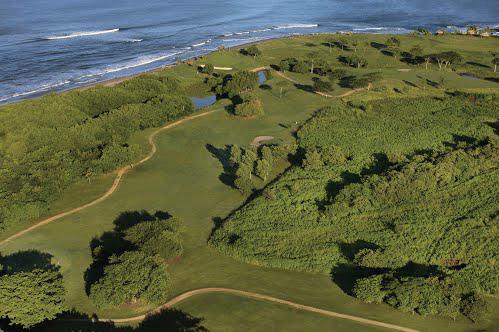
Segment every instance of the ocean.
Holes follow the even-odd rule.
[[[231,47],[250,42],[297,34],[343,31],[352,31],[360,33],[404,33],[422,27],[434,30],[438,28],[461,29],[470,23],[482,26],[498,26],[499,1],[483,0],[355,0],[348,1],[334,0],[281,1],[273,0],[234,1],[220,0],[146,0],[142,1],[80,0],[0,0],[0,104],[36,96],[53,91],[59,91],[145,71],[215,50],[220,46]]]

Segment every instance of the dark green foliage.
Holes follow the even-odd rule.
[[[383,288],[383,275],[374,275],[374,276],[363,278],[357,280],[353,289],[354,296],[367,303],[382,303],[387,294],[387,293]]]
[[[87,284],[87,291],[95,304],[101,307],[114,306],[137,301],[142,301],[157,304],[162,303],[168,296],[167,290],[170,284],[169,277],[166,271],[166,262],[180,256],[183,250],[180,232],[182,227],[180,221],[163,212],[157,212],[153,215],[144,211],[123,213],[115,222],[116,226],[114,232],[106,232],[99,238],[92,241],[90,245],[94,261],[85,274],[85,280]]]
[[[200,66],[201,70],[199,70],[203,73],[210,75],[212,75],[214,71],[214,65],[209,63],[205,65],[201,67]]]
[[[26,251],[13,254],[4,258],[0,257],[0,292],[0,318],[7,318],[11,324],[19,325],[25,328],[29,328],[44,321],[53,319],[59,314],[65,310],[64,301],[65,291],[63,285],[62,277],[57,268],[50,263],[50,255],[42,254],[32,251]]]
[[[158,126],[193,112],[194,108],[190,100],[179,92],[178,82],[174,79],[156,74],[135,78],[113,87],[97,87],[83,91],[74,91],[57,95],[53,94],[37,99],[0,107],[0,155],[2,159],[0,166],[0,231],[17,224],[32,221],[46,212],[52,201],[59,197],[68,186],[79,180],[113,170],[122,165],[130,164],[141,152],[138,146],[127,144],[128,140],[133,133],[142,129]]]
[[[344,56],[340,58],[341,61],[349,65],[349,66],[358,68],[365,67],[368,65],[367,59],[361,56],[354,54],[355,55],[348,56]]]
[[[241,54],[252,56],[254,57],[259,56],[263,53],[261,51],[256,45],[252,45],[247,48],[242,50]]]
[[[234,114],[238,116],[245,117],[263,116],[265,114],[262,103],[260,99],[256,97],[256,95],[246,93],[243,95],[243,99],[242,103],[235,105]]]
[[[226,93],[230,99],[242,93],[250,91],[256,89],[258,86],[258,74],[254,72],[245,71],[241,71],[234,74],[231,78],[227,80],[223,88],[224,93]]]
[[[344,77],[348,75],[347,74],[346,70],[342,69],[334,69],[336,70],[332,70],[328,75],[328,76],[331,80],[335,81],[339,80]]]
[[[452,64],[457,64],[463,61],[463,60],[462,56],[458,53],[454,51],[448,51],[444,52],[427,55],[426,57],[431,59],[433,61],[437,62],[438,66],[439,64],[439,69],[446,68]]]
[[[114,306],[139,300],[143,300],[152,303],[159,304],[164,303],[167,299],[167,291],[170,282],[169,277],[164,267],[156,262],[153,257],[149,256],[141,251],[130,251],[118,256],[114,255],[110,257],[109,264],[104,267],[103,276],[95,283],[90,287],[90,297],[95,304],[100,307]]]
[[[331,83],[327,81],[323,81],[323,80],[318,79],[314,81],[314,83],[313,87],[315,91],[320,92],[329,92],[333,90],[333,87]]]
[[[464,297],[461,303],[461,313],[472,321],[475,322],[481,322],[488,315],[490,310],[485,299],[483,295],[472,293]]]
[[[281,71],[289,71],[299,73],[307,73],[311,70],[309,66],[306,62],[293,58],[282,59],[279,66]]]
[[[309,71],[309,66],[303,61],[298,61],[291,69],[292,72],[301,73],[308,73]]]
[[[383,279],[384,286],[382,286],[382,291],[386,292],[384,301],[390,305],[402,311],[421,314],[419,315],[440,315],[454,318],[459,314],[460,302],[461,298],[455,291],[445,280],[441,280],[437,277],[409,277],[395,278],[390,275],[386,275]]]
[[[399,38],[393,36],[389,38],[388,38],[386,42],[386,45],[389,47],[399,47],[401,46],[401,42]]]
[[[263,191],[262,196],[257,197],[232,214],[213,235],[210,242],[225,253],[249,263],[273,267],[331,273],[333,280],[344,289],[369,302],[385,302],[402,310],[423,314],[436,314],[456,317],[464,295],[473,292],[495,294],[499,291],[497,260],[499,256],[499,248],[493,240],[497,223],[497,193],[499,189],[499,145],[493,129],[480,119],[496,118],[498,110],[497,96],[457,95],[440,99],[429,98],[399,99],[369,102],[363,110],[349,108],[340,103],[319,112],[297,132],[304,167],[293,167]]]
[[[172,218],[165,220],[158,219],[149,221],[145,221],[137,224],[124,231],[124,238],[131,243],[150,256],[154,256],[157,255],[163,259],[168,260],[180,256],[183,251],[182,241],[179,232],[180,222]]]

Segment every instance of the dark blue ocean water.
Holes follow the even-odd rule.
[[[56,91],[144,71],[216,49],[220,45],[235,46],[243,43],[294,34],[347,30],[382,33],[391,32],[403,33],[422,26],[432,29],[450,26],[462,27],[471,24],[497,26],[499,13],[499,1],[495,0],[342,0],[244,0],[133,0],[112,1],[108,0],[0,0],[0,102],[7,102],[35,96],[50,91]]]

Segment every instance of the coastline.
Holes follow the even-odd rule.
[[[132,74],[91,83],[86,84],[57,91],[44,91],[37,94],[33,94],[32,96],[9,102],[0,103],[0,108],[3,106],[15,104],[26,101],[37,99],[52,93],[60,94],[72,91],[84,91],[92,88],[98,86],[111,87],[139,76],[148,74],[175,67],[178,63],[169,63],[156,68],[151,69]],[[250,45],[258,44],[269,41],[285,39],[302,36],[311,35],[319,35],[319,33],[302,33],[304,34],[268,38],[260,40],[245,43],[225,48],[231,50]],[[195,59],[199,59],[218,51],[218,49],[181,60],[181,64]],[[333,32],[320,33],[321,34],[336,34],[340,32],[332,31]]]
[[[83,91],[101,85],[107,87],[111,87],[134,78],[142,75],[146,75],[152,73],[171,68],[173,68],[179,64],[176,63],[172,63],[170,64],[166,64],[156,68],[129,75],[124,76],[106,80],[91,83],[77,87],[75,87],[57,92],[55,93],[62,93],[75,90],[79,91]],[[228,50],[233,50],[242,47],[258,44],[269,41],[275,40],[279,40],[302,36],[311,35],[319,35],[316,33],[309,34],[303,34],[291,36],[286,36],[271,38],[264,39],[257,41],[253,41],[226,48]],[[208,55],[218,51],[218,49],[206,53],[191,57],[185,59],[180,61],[180,63],[185,63],[196,59],[200,59]],[[46,94],[52,93],[48,91],[42,95],[32,97],[13,102],[14,103],[20,102],[24,100],[27,100],[41,97]],[[326,35],[333,34],[337,34],[337,32],[331,32],[322,34]]]

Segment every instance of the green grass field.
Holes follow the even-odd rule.
[[[287,271],[245,264],[226,256],[206,244],[214,223],[214,218],[223,218],[246,201],[239,192],[222,183],[218,177],[224,170],[219,160],[208,151],[207,145],[221,148],[229,144],[248,145],[256,136],[269,135],[288,141],[293,139],[292,132],[280,124],[303,122],[311,116],[313,112],[329,103],[328,99],[296,88],[288,82],[282,100],[275,89],[257,92],[263,102],[266,115],[258,119],[241,119],[230,116],[219,103],[210,108],[221,110],[161,133],[157,138],[158,151],[152,160],[134,169],[126,175],[117,192],[104,202],[40,228],[9,243],[1,249],[4,254],[26,249],[35,249],[53,254],[53,261],[61,266],[67,293],[67,305],[87,314],[97,313],[101,317],[127,317],[146,312],[152,308],[145,306],[129,306],[98,311],[85,294],[83,274],[91,262],[89,243],[92,239],[113,228],[113,222],[121,212],[138,210],[165,211],[184,220],[186,228],[184,239],[185,252],[180,261],[169,267],[173,280],[172,297],[192,289],[204,287],[225,287],[257,292],[312,306],[400,325],[424,331],[468,331],[494,327],[498,322],[498,315],[482,325],[474,324],[462,318],[456,321],[401,313],[383,305],[367,305],[345,294],[330,279],[328,275]],[[328,330],[339,331],[370,330],[364,325],[322,317],[274,305],[227,295],[203,295],[179,304],[179,308],[197,317],[204,317],[206,326],[214,331],[235,330]],[[249,69],[277,62],[292,51],[294,56],[304,55],[312,50],[329,53],[328,47],[319,45],[324,36],[309,36],[261,43],[264,56],[255,60],[241,55],[234,50],[214,53],[203,58],[198,63],[210,62],[217,66],[230,66],[236,69]],[[488,64],[485,52],[498,48],[497,38],[485,39],[462,37],[431,37],[415,41],[415,37],[401,36],[404,48],[417,43],[436,50],[446,50],[452,47],[461,49],[464,56],[476,62]],[[370,60],[369,67],[358,72],[368,72],[380,68],[385,78],[381,83],[391,88],[406,85],[403,80],[416,82],[418,73],[424,72],[424,68],[411,67],[411,72],[400,72],[396,69],[410,67],[381,54],[373,47],[366,47],[365,51]],[[63,210],[89,200],[107,187],[112,178],[106,177],[87,185],[75,186],[53,206],[52,211]],[[438,73],[433,67],[430,75],[444,75],[449,88],[485,91],[498,91],[498,83],[482,80],[469,80],[452,72]],[[408,97],[423,94],[443,95],[443,91],[429,87],[425,90],[411,86],[402,96],[390,90],[386,93],[374,91],[360,93],[347,99],[376,99],[388,96]],[[201,80],[194,67],[183,64],[167,70],[179,78],[185,86],[193,86]],[[146,146],[145,138],[152,129],[134,135],[132,142]],[[311,83],[311,74],[291,74],[293,78],[304,83]],[[386,36],[353,36],[352,38],[382,42]],[[276,77],[268,82],[271,86],[284,79]],[[497,299],[491,299],[492,304],[497,308]],[[334,93],[339,95],[345,89],[337,89]],[[318,46],[306,46],[308,42]]]

